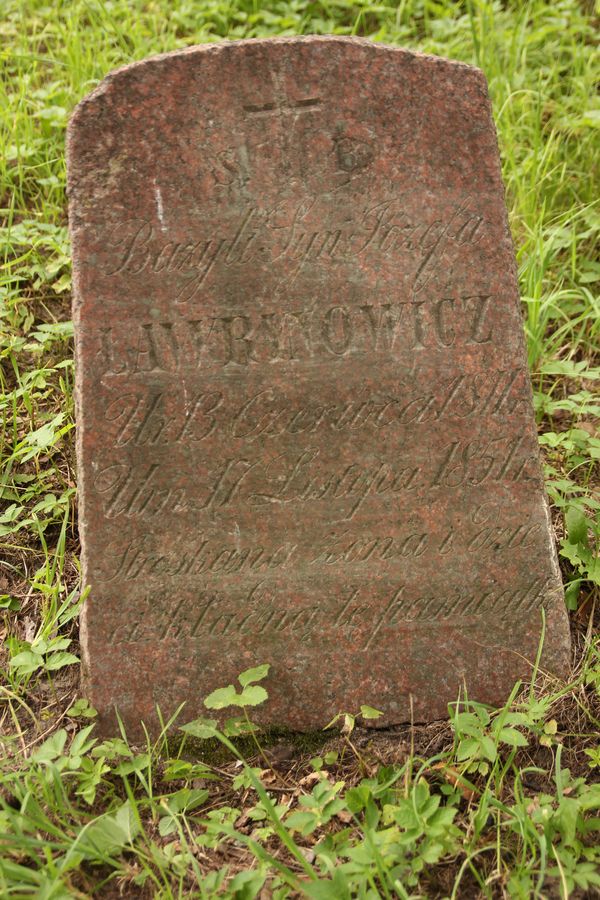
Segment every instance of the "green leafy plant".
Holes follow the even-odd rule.
[[[231,684],[224,688],[220,688],[214,691],[205,699],[204,704],[208,709],[221,710],[233,706],[244,708],[261,704],[267,699],[267,691],[261,686],[255,683],[262,680],[268,675],[270,666],[267,664],[246,670],[238,678],[243,690],[238,693],[235,686]]]

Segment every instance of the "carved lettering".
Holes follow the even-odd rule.
[[[337,222],[335,207],[325,208],[311,199],[302,200],[290,206],[286,200],[271,208],[248,207],[242,215],[239,224],[228,234],[194,235],[165,240],[163,229],[159,234],[150,223],[140,220],[118,223],[111,238],[112,249],[118,250],[118,260],[106,272],[107,276],[173,273],[180,278],[176,301],[183,304],[192,301],[217,265],[227,267],[252,262],[267,253],[273,263],[286,258],[298,264],[290,277],[292,281],[306,263],[358,260],[367,253],[388,259],[402,252],[415,260],[414,292],[424,289],[450,248],[477,243],[481,236],[484,218],[471,210],[472,198],[468,197],[444,217],[428,221],[407,219],[401,198],[392,198],[358,211],[355,222]]]
[[[321,309],[315,303],[297,310],[268,313],[237,312],[230,315],[135,324],[116,338],[111,327],[99,329],[97,355],[108,376],[143,373],[204,371],[208,368],[247,368],[274,362],[342,359],[350,355],[381,354],[389,359],[409,360],[416,351],[448,350],[460,345],[489,343],[493,337],[487,318],[491,295],[480,295],[476,297],[449,297],[429,302],[417,301],[363,305],[359,307],[332,305]]]
[[[114,446],[152,446],[183,443],[200,443],[217,432],[225,438],[242,439],[249,443],[286,435],[315,434],[332,431],[340,434],[364,431],[384,431],[396,425],[421,425],[447,419],[464,420],[485,413],[499,417],[514,410],[518,404],[526,401],[522,372],[501,372],[472,379],[463,374],[441,379],[437,396],[421,389],[416,376],[396,395],[381,396],[363,391],[358,396],[327,403],[308,398],[298,401],[270,388],[253,393],[241,403],[227,402],[222,391],[196,391],[190,378],[184,381],[183,402],[180,390],[133,389],[115,395],[107,403],[104,415]]]
[[[203,636],[237,636],[260,635],[303,643],[314,639],[315,635],[333,626],[339,634],[349,634],[356,630],[364,631],[365,622],[370,623],[366,639],[356,648],[364,653],[373,650],[388,628],[434,626],[464,630],[469,624],[481,628],[480,622],[492,614],[499,620],[508,623],[518,614],[526,617],[552,602],[553,580],[532,580],[522,589],[504,589],[494,585],[477,590],[450,589],[443,595],[418,595],[402,582],[375,606],[367,588],[351,586],[326,607],[315,605],[286,608],[264,581],[256,581],[237,599],[210,587],[194,595],[186,594],[164,604],[156,618],[147,617],[143,611],[153,603],[152,595],[142,597],[140,615],[114,627],[110,639],[112,644],[176,641],[184,646],[189,641],[202,640]]]
[[[446,447],[440,460],[427,472],[422,465],[395,460],[393,465],[376,459],[371,465],[350,463],[334,468],[322,465],[320,448],[311,446],[299,453],[280,453],[266,460],[231,457],[198,481],[187,478],[186,488],[161,475],[159,463],[152,463],[138,468],[126,463],[114,463],[99,470],[94,480],[94,488],[105,500],[105,513],[109,520],[123,515],[128,518],[164,516],[194,511],[198,513],[229,507],[234,500],[245,506],[281,505],[288,506],[318,501],[333,504],[340,521],[350,521],[367,501],[376,501],[385,496],[401,497],[421,487],[433,489],[466,485],[476,487],[491,479],[515,482],[538,478],[537,458],[534,452],[518,455],[525,437],[521,436],[513,440],[498,438],[486,442],[454,440]]]

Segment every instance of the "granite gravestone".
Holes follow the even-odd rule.
[[[82,622],[84,668],[90,699],[110,732],[116,706],[132,734],[186,701],[186,720],[202,713],[202,697],[250,666],[270,661],[269,701],[257,718],[300,730],[324,725],[336,712],[368,703],[384,711],[386,722],[442,717],[464,683],[480,702],[503,701],[517,677],[529,675],[545,621],[544,666],[560,674],[568,664],[569,639],[562,590],[539,463],[513,252],[507,224],[497,145],[484,75],[470,66],[353,39],[321,37],[217,44],[151,58],[111,74],[78,107],[70,123],[68,144],[70,223],[74,254],[80,508],[84,583],[92,586]]]

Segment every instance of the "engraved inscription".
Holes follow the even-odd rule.
[[[346,531],[329,535],[318,544],[303,548],[297,544],[285,543],[272,547],[256,545],[224,545],[201,535],[191,544],[182,536],[183,551],[168,553],[155,549],[155,540],[150,536],[124,544],[120,542],[110,548],[96,577],[103,582],[180,578],[253,577],[260,573],[265,576],[292,567],[308,566],[315,571],[335,568],[342,571],[360,567],[376,571],[384,564],[419,558],[426,554],[448,555],[454,550],[456,526],[445,528],[437,537],[425,531],[394,535],[352,534]],[[537,547],[542,536],[542,526],[538,523],[501,527],[488,525],[475,531],[467,529],[464,536],[467,550],[473,553],[496,553]]]
[[[280,453],[265,461],[261,458],[231,457],[205,476],[181,486],[155,463],[135,467],[127,463],[112,463],[100,469],[94,479],[94,488],[104,500],[104,514],[108,519],[164,516],[206,512],[230,507],[234,501],[238,506],[263,507],[270,505],[288,507],[317,502],[327,502],[334,518],[344,521],[351,520],[367,501],[393,497],[399,501],[417,490],[438,490],[443,486],[479,486],[491,479],[512,482],[539,480],[537,457],[531,452],[518,456],[524,438],[499,438],[488,441],[452,442],[441,459],[430,468],[407,459],[405,465],[400,458],[391,463],[376,459],[371,467],[357,461],[331,469],[323,465],[321,448],[311,446],[299,453]]]
[[[492,341],[492,329],[488,315],[492,299],[489,294],[449,297],[440,300],[369,304],[354,307],[337,305],[321,307],[317,303],[278,313],[234,313],[224,316],[213,316],[136,324],[126,333],[116,334],[110,325],[99,329],[97,356],[108,376],[147,372],[178,372],[196,369],[249,367],[271,362],[332,361],[355,355],[376,354],[392,359],[415,360],[415,354],[461,346],[487,345]]]
[[[231,233],[192,235],[169,240],[149,222],[137,220],[119,223],[111,234],[110,246],[117,252],[117,262],[112,261],[106,272],[107,276],[153,274],[173,278],[177,286],[174,296],[177,303],[186,303],[194,298],[215,269],[254,263],[287,263],[286,283],[290,286],[306,264],[358,263],[364,256],[394,260],[394,266],[413,267],[413,290],[418,293],[426,286],[449,249],[478,243],[482,235],[483,217],[471,209],[472,199],[468,196],[446,216],[429,220],[416,220],[407,215],[401,198],[393,197],[382,202],[364,206],[353,221],[336,219],[335,208],[325,212],[313,197],[291,203],[284,199],[271,208],[248,207]]]
[[[370,564],[410,558],[418,558],[427,552],[433,551],[445,556],[453,549],[454,529],[451,528],[435,543],[427,532],[417,532],[406,535],[375,537],[368,535],[352,536],[347,532],[335,537],[317,552],[315,556],[309,561],[311,565],[339,565],[343,567],[349,564]],[[541,525],[537,524],[527,526],[521,525],[514,527],[496,528],[489,526],[478,530],[467,542],[467,548],[472,551],[480,551],[491,549],[496,552],[507,549],[526,548],[535,546],[541,532]]]
[[[205,575],[213,577],[217,575],[244,575],[275,571],[288,567],[296,552],[298,546],[287,542],[271,549],[263,546],[233,547],[217,545],[201,535],[195,545],[183,554],[153,552],[146,547],[153,542],[148,538],[116,547],[111,559],[105,563],[109,569],[105,577],[101,572],[101,580],[109,582],[120,579],[127,580],[156,577],[169,578]]]
[[[441,379],[437,395],[419,386],[417,372],[403,387],[402,394],[379,396],[363,390],[353,399],[340,398],[338,402],[326,403],[308,399],[294,400],[269,387],[254,393],[243,401],[228,400],[221,390],[194,390],[193,384],[184,383],[184,402],[181,402],[181,386],[174,390],[137,387],[118,394],[107,402],[104,414],[108,438],[114,447],[137,446],[159,446],[177,444],[199,444],[217,434],[227,439],[241,439],[249,443],[291,435],[378,433],[404,425],[424,425],[450,419],[461,421],[486,414],[496,417],[510,415],[528,400],[523,370],[476,375],[470,378],[464,373]]]
[[[211,586],[195,595],[186,594],[171,600],[152,618],[142,613],[115,627],[109,637],[112,644],[155,642],[171,640],[190,642],[207,636],[222,637],[258,636],[291,638],[298,643],[308,642],[318,634],[331,628],[344,640],[355,630],[364,635],[362,642],[355,648],[365,653],[375,645],[387,629],[397,627],[439,626],[464,629],[470,623],[479,627],[482,619],[491,615],[500,620],[511,621],[516,613],[525,617],[541,607],[547,607],[552,601],[555,583],[549,579],[531,579],[520,589],[485,586],[481,590],[451,589],[444,595],[417,594],[401,583],[375,608],[369,590],[359,585],[350,585],[325,609],[319,604],[305,605],[299,608],[287,608],[263,581],[258,581],[238,597],[222,593]],[[154,597],[145,595],[139,604],[144,609],[152,608]]]
[[[372,468],[351,464],[332,471],[324,470],[318,463],[321,452],[318,448],[310,448],[292,457],[282,453],[269,462],[230,457],[217,470],[210,473],[208,483],[200,479],[198,484],[175,487],[172,479],[162,473],[159,464],[155,463],[136,468],[126,463],[113,463],[100,470],[94,480],[94,487],[99,494],[106,497],[105,514],[108,519],[124,516],[130,518],[176,515],[192,511],[200,512],[230,507],[233,502],[243,506],[292,505],[321,501],[347,501],[341,519],[352,519],[370,495],[381,497],[388,494],[398,495],[416,489],[420,466],[391,467],[387,462],[379,462]]]
[[[481,484],[493,474],[495,479],[500,480],[507,476],[510,471],[510,480],[517,481],[523,477],[528,478],[526,470],[533,460],[528,456],[518,458],[518,452],[525,439],[520,436],[510,441],[505,438],[493,439],[489,441],[473,441],[467,442],[453,441],[448,447],[442,463],[433,479],[432,486],[441,486],[456,487],[466,483],[476,485]],[[505,454],[496,455],[501,445],[506,448]]]

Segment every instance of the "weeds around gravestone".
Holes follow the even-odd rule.
[[[500,136],[511,223],[516,243],[534,396],[557,535],[567,554],[561,568],[570,588],[576,669],[568,686],[542,679],[485,720],[475,704],[457,706],[450,721],[395,730],[392,743],[384,732],[371,739],[357,729],[349,736],[361,755],[356,758],[339,738],[305,752],[313,735],[279,769],[295,786],[288,812],[310,811],[326,822],[306,836],[294,833],[320,879],[313,892],[343,897],[346,891],[398,892],[395,879],[417,878],[413,892],[461,896],[500,890],[515,896],[595,890],[599,882],[593,824],[596,811],[598,656],[592,633],[585,631],[594,599],[593,581],[595,416],[594,361],[597,216],[592,178],[596,132],[587,113],[594,90],[593,20],[581,4],[567,0],[559,8],[540,0],[525,5],[480,3],[459,11],[451,4],[412,3],[360,12],[345,2],[326,7],[304,1],[240,17],[243,4],[176,7],[161,0],[143,8],[115,0],[110,10],[78,1],[48,10],[32,0],[8,1],[3,29],[8,51],[0,59],[8,78],[1,114],[5,140],[0,166],[9,201],[0,228],[4,252],[1,278],[4,373],[3,498],[9,503],[0,513],[4,561],[0,601],[6,638],[2,655],[0,786],[0,893],[123,893],[221,891],[224,896],[285,892],[276,869],[241,842],[250,835],[274,849],[279,861],[288,860],[245,777],[234,764],[212,772],[194,757],[170,759],[161,733],[147,745],[85,735],[94,713],[88,702],[71,703],[78,689],[75,664],[51,671],[52,688],[43,665],[27,673],[9,663],[45,636],[73,641],[65,651],[78,655],[76,620],[55,619],[56,612],[79,583],[78,544],[71,527],[74,489],[69,429],[71,418],[71,325],[65,300],[70,284],[70,260],[65,224],[63,150],[66,113],[111,67],[147,54],[225,35],[248,37],[288,29],[358,32],[478,63],[487,72]],[[430,799],[451,813],[461,833],[434,862],[436,835],[416,828],[411,809],[431,821]],[[494,722],[514,713],[525,717],[515,727],[529,743],[513,756],[510,745],[499,743],[493,764],[485,755]],[[402,838],[382,860],[378,849],[393,829]],[[236,682],[237,672],[269,656],[240,662],[219,685]],[[290,874],[298,891],[305,887],[291,857]],[[260,777],[271,790],[273,772],[263,771]],[[401,806],[407,815],[402,826],[396,820]],[[340,779],[346,786],[330,798]]]

